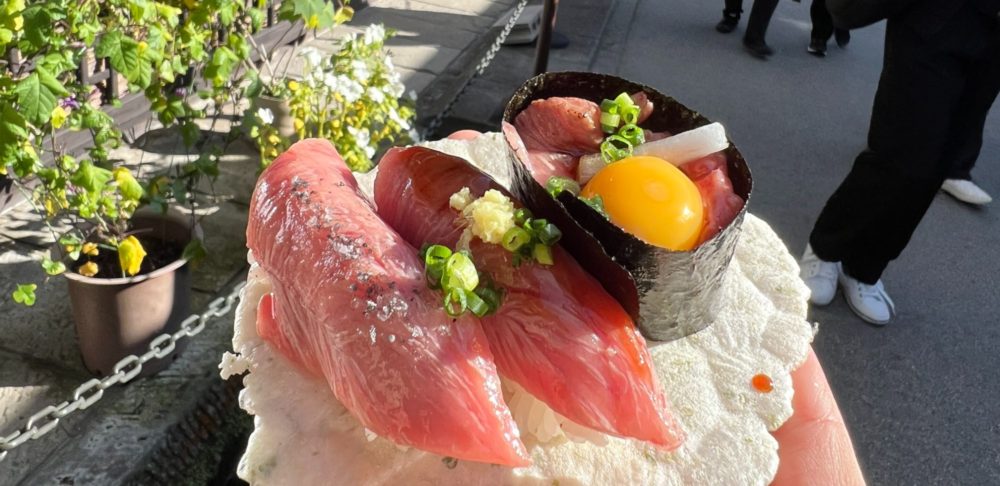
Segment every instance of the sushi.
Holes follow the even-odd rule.
[[[469,244],[475,266],[504,291],[503,304],[492,314],[481,318],[500,375],[513,381],[565,417],[580,425],[612,435],[647,441],[669,450],[678,447],[684,438],[680,427],[668,413],[666,399],[652,371],[649,351],[628,314],[559,244],[552,245],[550,265],[533,262],[514,265],[517,254],[475,237]],[[424,147],[391,149],[381,160],[373,191],[379,215],[412,245],[439,244],[455,248],[462,238],[463,227],[454,223],[462,217],[452,206],[451,197],[457,193],[478,199],[491,190],[500,197],[510,197],[506,190],[465,160]]]
[[[569,191],[550,191],[552,176],[580,179],[581,160],[605,148],[599,138],[608,119],[598,103],[624,95],[638,108],[637,121],[647,131],[655,150],[672,143],[669,134],[678,134],[710,125],[710,121],[652,88],[609,75],[569,72],[544,74],[528,80],[509,101],[504,114],[503,132],[507,141],[515,196],[534,212],[559,225],[564,234],[564,246],[589,270],[635,319],[644,336],[657,341],[668,341],[686,336],[710,326],[717,316],[719,287],[733,253],[753,182],[746,162],[733,145],[716,155],[708,154],[682,164],[680,169],[692,183],[683,192],[691,196],[686,204],[688,221],[695,220],[700,226],[686,228],[674,250],[651,243],[652,239],[613,221],[592,199],[584,200]],[[639,206],[631,212],[654,222],[660,214]],[[632,177],[642,180],[648,172],[640,162]],[[591,170],[589,175],[598,179],[600,170]]]
[[[257,320],[258,334],[306,373],[323,378],[336,397],[365,428],[398,444],[461,459],[513,466],[529,465],[528,455],[501,394],[501,387],[488,341],[478,320],[470,316],[452,317],[445,314],[438,298],[427,289],[417,251],[378,217],[366,198],[359,194],[357,182],[329,141],[312,139],[298,142],[263,171],[252,197],[247,232],[248,247],[274,288],[259,301]]]

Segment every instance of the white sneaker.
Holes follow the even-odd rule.
[[[800,267],[800,276],[810,290],[810,302],[819,306],[824,306],[830,303],[836,295],[838,272],[838,264],[834,262],[828,262],[820,259],[813,253],[811,246],[807,244],[805,251],[799,263]]]
[[[847,275],[840,268],[839,275],[840,284],[849,307],[862,319],[869,323],[881,326],[887,324],[895,314],[895,305],[885,291],[881,279],[874,286],[863,283]]]
[[[958,200],[969,204],[978,205],[983,205],[992,201],[991,196],[970,180],[958,179],[946,179],[940,189]]]

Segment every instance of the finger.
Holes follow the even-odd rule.
[[[794,391],[793,415],[783,426],[773,433],[779,444],[779,466],[773,485],[787,485],[816,484],[852,486],[865,484],[847,429],[821,366],[814,352],[810,350],[809,356],[803,365],[792,374]]]
[[[460,130],[453,133],[447,137],[448,139],[459,140],[471,140],[477,138],[482,134],[480,132],[473,130]]]

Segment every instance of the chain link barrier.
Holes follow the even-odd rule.
[[[158,336],[151,341],[147,352],[141,355],[131,355],[122,359],[114,366],[112,374],[102,379],[91,379],[77,387],[73,394],[72,400],[45,407],[30,417],[23,428],[5,437],[0,437],[0,463],[4,460],[10,451],[31,440],[40,438],[55,428],[62,419],[74,412],[86,409],[102,398],[105,390],[113,386],[125,384],[134,379],[142,370],[144,364],[151,360],[165,358],[173,352],[179,340],[196,336],[203,331],[208,320],[226,315],[231,311],[245,283],[237,284],[228,296],[218,298],[210,303],[205,313],[191,315],[182,322],[179,330],[172,334],[166,333]],[[511,13],[509,19],[490,47],[475,67],[473,75],[462,87],[456,96],[450,100],[443,110],[430,121],[425,131],[425,136],[434,134],[448,116],[474,79],[483,74],[503,45],[529,1],[520,0]]]
[[[204,330],[209,319],[228,315],[239,298],[246,282],[242,282],[234,287],[228,295],[219,297],[212,301],[204,313],[191,315],[182,322],[178,331],[159,335],[150,342],[148,351],[141,355],[130,355],[117,362],[113,368],[113,373],[102,379],[92,378],[76,388],[70,401],[65,401],[60,404],[47,406],[30,417],[23,428],[5,437],[0,437],[0,463],[4,460],[10,451],[28,441],[40,438],[55,428],[62,419],[74,412],[86,409],[101,399],[108,388],[130,382],[142,371],[144,364],[152,360],[165,358],[174,351],[179,340],[194,337]]]
[[[473,75],[469,80],[465,82],[456,95],[447,103],[442,111],[429,121],[423,135],[425,139],[435,134],[442,124],[445,118],[449,116],[454,107],[466,91],[474,79],[482,75],[488,67],[501,48],[520,17],[529,0],[521,0],[515,7],[505,25],[483,57],[476,65]]]

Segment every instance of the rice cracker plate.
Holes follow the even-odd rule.
[[[790,372],[804,362],[815,330],[806,320],[808,290],[798,277],[798,266],[781,241],[765,222],[747,213],[733,259],[723,279],[721,304],[715,323],[697,334],[667,343],[649,343],[656,373],[688,438],[676,451],[664,452],[646,443],[603,435],[571,423],[511,383],[505,382],[504,395],[534,463],[530,467],[514,468],[452,459],[410,448],[404,448],[369,432],[340,404],[322,378],[306,376],[256,334],[256,304],[271,287],[262,271],[252,264],[236,315],[233,343],[234,354],[226,353],[220,366],[223,378],[244,373],[240,406],[255,417],[255,427],[238,468],[238,475],[252,484],[345,485],[523,485],[720,484],[769,484],[778,469],[778,444],[771,434],[792,415],[792,383]],[[503,136],[492,132],[470,141],[444,140],[424,144],[431,148],[467,159],[509,188],[510,178]],[[754,375],[765,374],[773,381],[773,391],[761,393],[750,384]],[[359,184],[369,196],[375,174],[358,175]]]

